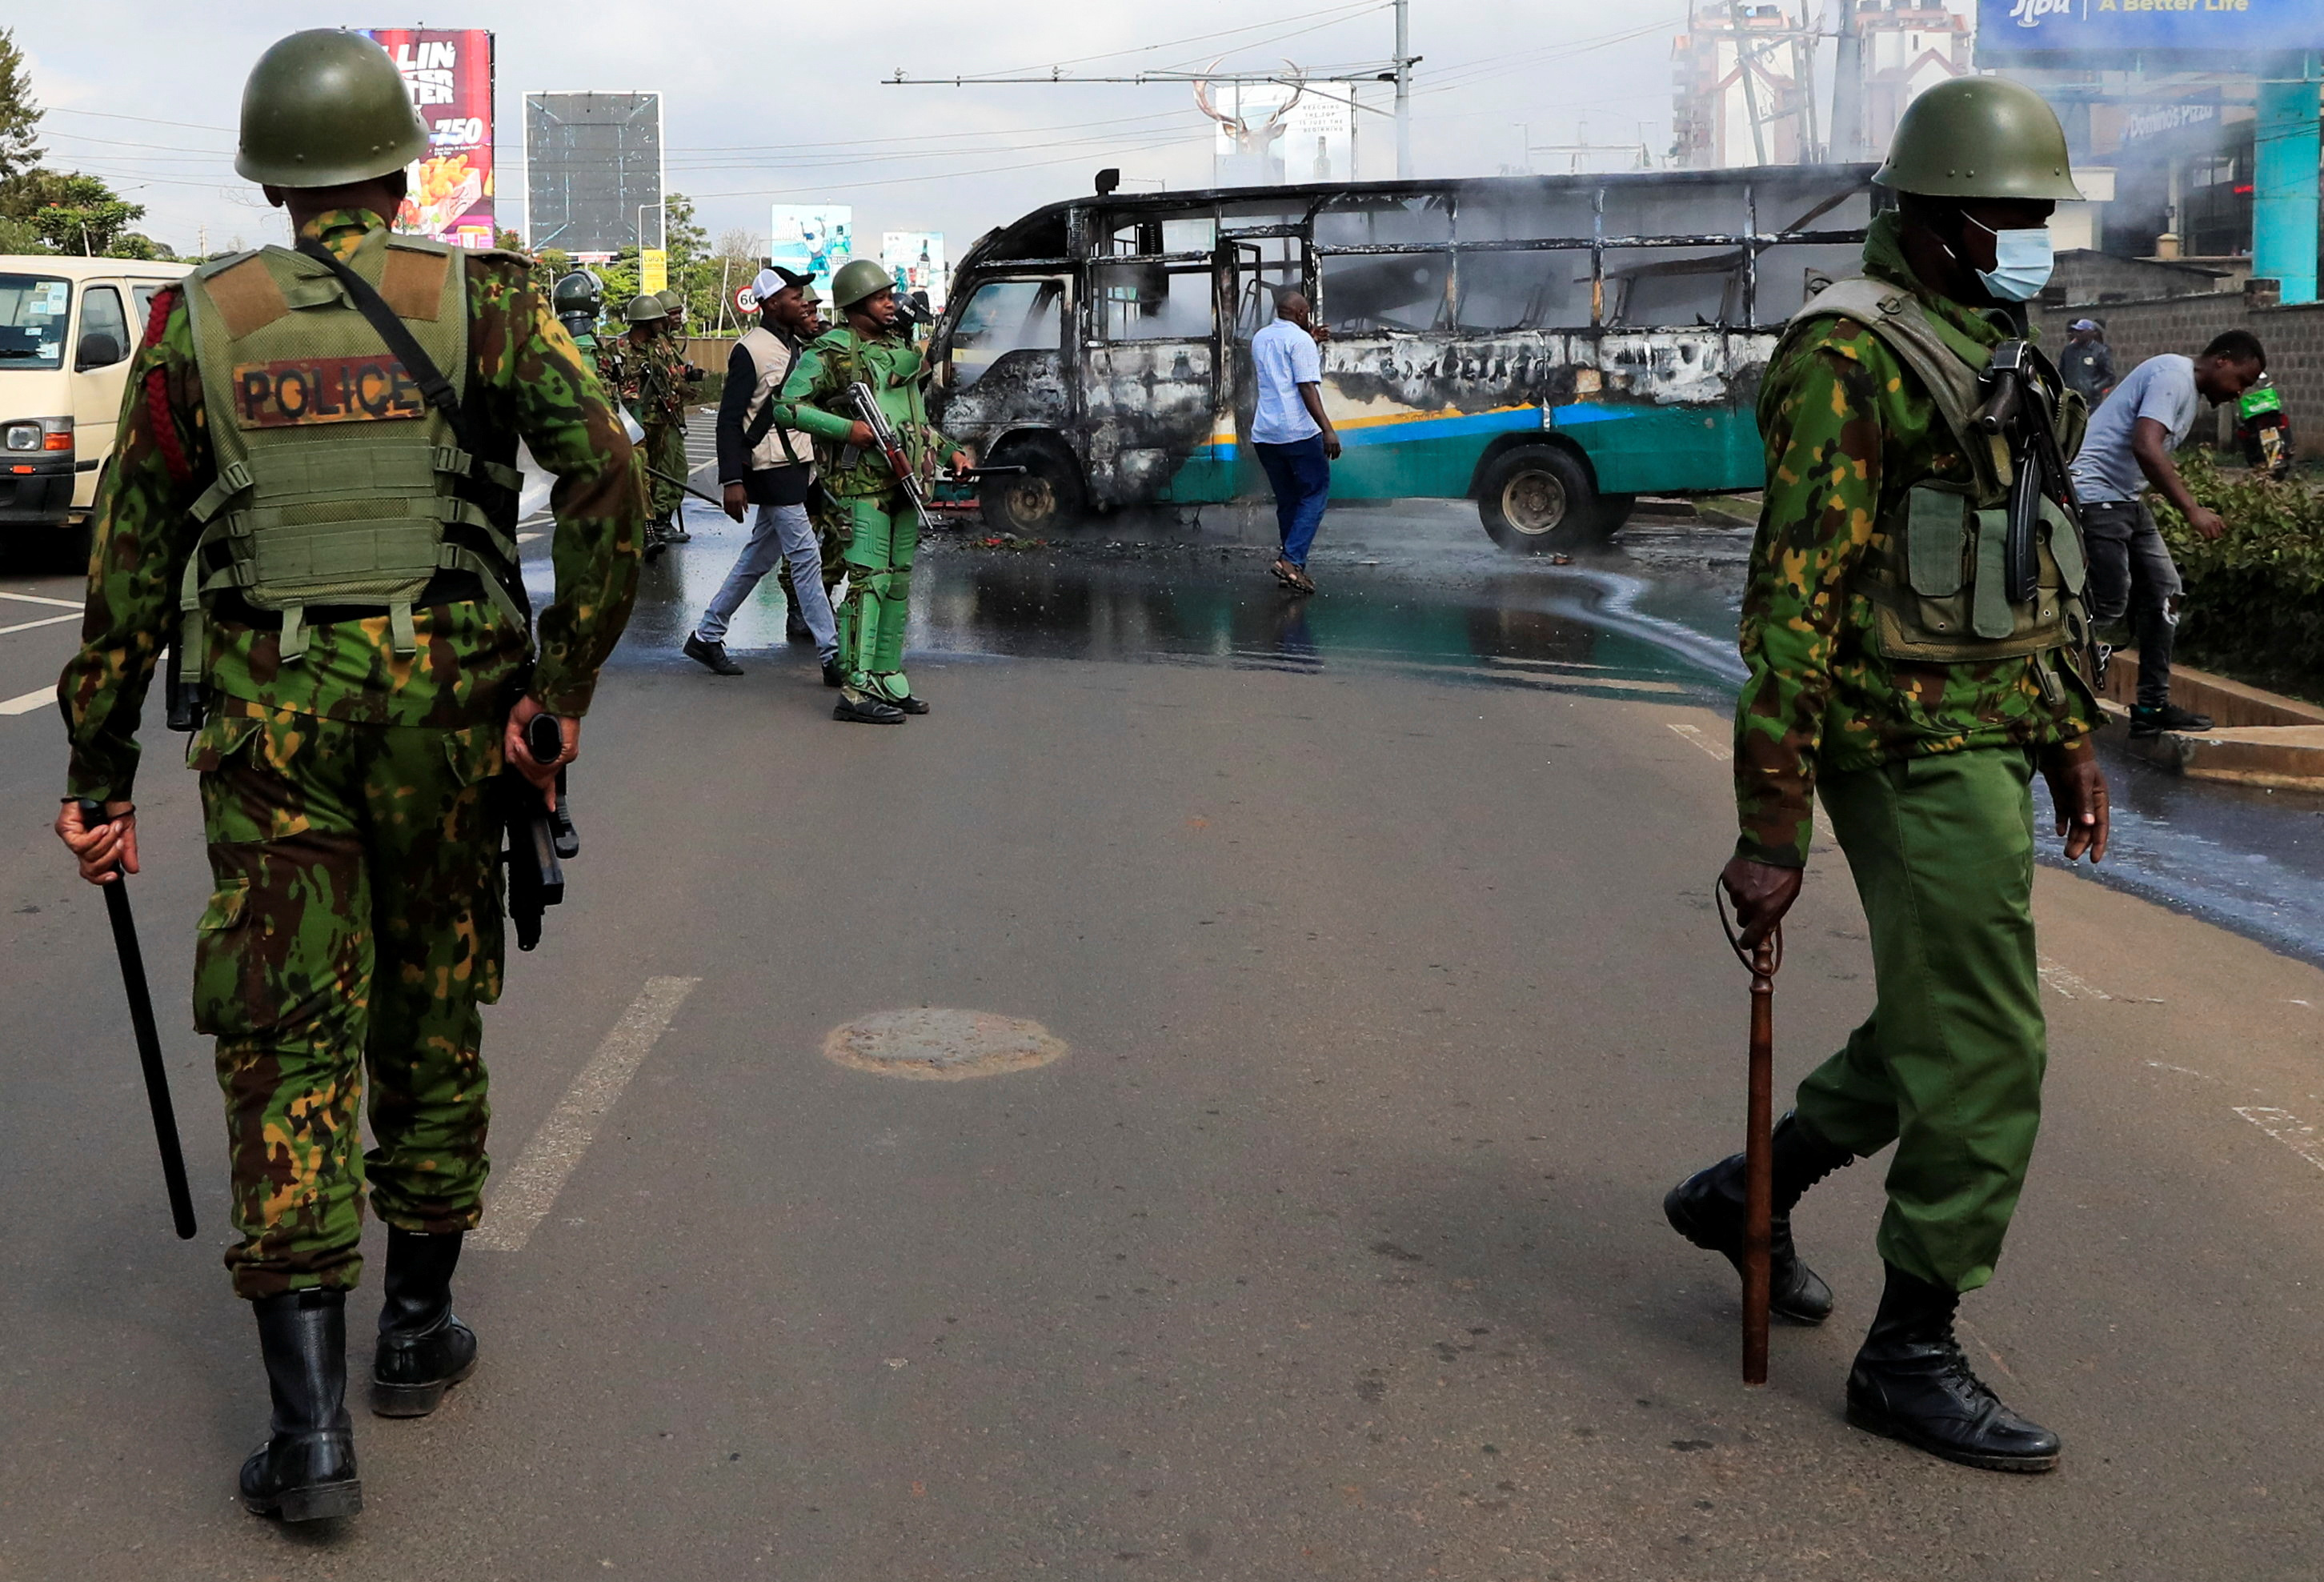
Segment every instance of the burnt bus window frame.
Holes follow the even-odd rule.
[[[1758,267],[1761,255],[1773,247],[1807,245],[1861,245],[1860,230],[1762,229],[1760,216],[1763,183],[1744,182],[1740,194],[1747,229],[1739,233],[1608,235],[1604,220],[1606,185],[1593,189],[1590,207],[1593,220],[1592,235],[1464,241],[1460,227],[1462,193],[1454,187],[1443,195],[1452,230],[1448,244],[1332,244],[1310,241],[1316,311],[1323,322],[1338,328],[1323,280],[1328,259],[1372,256],[1448,259],[1446,327],[1422,331],[1351,329],[1351,335],[1411,333],[1457,336],[1513,333],[1664,329],[1714,329],[1733,332],[1765,332],[1781,328],[1782,320],[1763,324],[1758,312]],[[1464,321],[1461,280],[1462,257],[1488,253],[1583,252],[1591,254],[1591,311],[1587,321],[1495,327],[1473,327]],[[1654,250],[1692,250],[1701,263],[1726,249],[1736,255],[1727,271],[1674,271],[1673,274],[1725,273],[1732,284],[1721,291],[1721,312],[1715,317],[1689,324],[1628,321],[1627,317],[1609,317],[1606,264],[1609,253],[1633,253]],[[1798,223],[1805,225],[1868,188],[1861,182],[1831,196]],[[1309,216],[1311,237],[1315,216],[1330,200],[1318,199]],[[1724,311],[1728,299],[1737,300],[1736,313]]]
[[[1215,254],[1206,253],[1160,253],[1147,254],[1100,254],[1088,260],[1085,292],[1091,307],[1090,345],[1125,345],[1156,341],[1206,341],[1215,339],[1217,329]],[[1107,320],[1109,305],[1124,300],[1108,296],[1104,275],[1140,268],[1155,271],[1166,278],[1202,276],[1210,309],[1210,323],[1201,333],[1137,336],[1110,335]]]
[[[1397,183],[1264,192],[1236,189],[1126,202],[1081,200],[1027,216],[979,244],[991,253],[973,262],[977,272],[1063,272],[1070,276],[1078,333],[1069,343],[1096,343],[1091,271],[1100,264],[1157,263],[1177,269],[1199,263],[1203,255],[1179,249],[1124,253],[1110,251],[1130,226],[1208,225],[1216,244],[1210,256],[1219,290],[1233,290],[1237,244],[1280,238],[1298,250],[1300,282],[1323,323],[1333,322],[1322,276],[1326,259],[1425,253],[1448,259],[1446,327],[1416,333],[1457,340],[1522,333],[1605,334],[1661,328],[1767,335],[1780,329],[1789,308],[1763,322],[1762,256],[1774,248],[1861,248],[1865,223],[1892,205],[1888,193],[1870,184],[1872,163],[1857,166],[1766,170],[1730,182],[1716,172],[1671,182],[1670,201],[1682,202],[1689,187],[1702,187],[1705,207],[1741,213],[1743,231],[1616,235],[1606,229],[1607,194],[1668,177],[1642,173],[1578,179],[1546,178],[1534,193],[1513,188],[1470,190],[1471,181]],[[1735,308],[1708,324],[1624,324],[1610,317],[1607,255],[1625,249],[1734,249]],[[1468,324],[1462,299],[1462,261],[1480,254],[1587,253],[1590,311],[1557,314],[1569,322],[1511,327]],[[1450,220],[1450,242],[1333,244],[1315,241],[1318,217],[1333,206],[1387,204],[1437,208]],[[1587,207],[1591,235],[1527,235],[1524,207],[1536,200],[1548,211],[1541,228]],[[1816,221],[1846,205],[1849,212],[1845,228],[1816,229]],[[1222,340],[1237,334],[1222,295],[1215,328]],[[1464,208],[1484,235],[1464,237]],[[1772,296],[1788,303],[1793,289],[1787,277]],[[1769,209],[1784,214],[1784,222],[1768,225]],[[1062,241],[1065,257],[1049,252]]]

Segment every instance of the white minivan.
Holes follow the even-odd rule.
[[[23,530],[76,526],[86,520],[97,491],[99,473],[113,446],[132,352],[142,336],[153,295],[194,267],[186,263],[40,255],[0,255],[0,541],[23,538]]]

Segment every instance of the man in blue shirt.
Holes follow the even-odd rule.
[[[2070,471],[2088,541],[2092,617],[2102,625],[2129,613],[2140,649],[2136,700],[2130,715],[2134,737],[2209,729],[2211,719],[2169,703],[2170,667],[2182,585],[2173,560],[2141,494],[2150,483],[2206,538],[2218,538],[2225,529],[2219,517],[2197,502],[2172,461],[2172,452],[2188,437],[2200,408],[2234,400],[2256,382],[2265,367],[2264,349],[2248,331],[2230,330],[2215,338],[2199,358],[2166,354],[2149,358],[2123,378],[2092,416]]]
[[[1328,334],[1312,321],[1310,307],[1303,294],[1292,290],[1277,299],[1276,318],[1255,335],[1251,344],[1257,393],[1250,438],[1276,496],[1281,549],[1271,569],[1282,585],[1297,593],[1312,593],[1315,588],[1305,570],[1305,561],[1326,504],[1330,487],[1330,460],[1339,457],[1342,447],[1321,400],[1319,344]]]

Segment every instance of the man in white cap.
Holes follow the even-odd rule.
[[[752,286],[761,322],[739,341],[732,354],[716,422],[717,457],[725,511],[739,523],[752,505],[757,511],[749,542],[681,651],[718,675],[739,675],[743,669],[727,654],[724,639],[735,611],[780,560],[788,561],[794,605],[810,633],[829,685],[838,685],[836,626],[820,573],[820,553],[806,504],[814,483],[813,457],[794,432],[774,423],[774,401],[804,344],[821,332],[812,277],[772,267],[758,273]]]

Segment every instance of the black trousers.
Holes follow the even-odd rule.
[[[2182,585],[2174,563],[2148,508],[2141,501],[2099,501],[2080,504],[2089,559],[2089,584],[2093,620],[2103,625],[2128,615],[2138,652],[2137,706],[2158,709],[2169,702],[2171,662]]]

